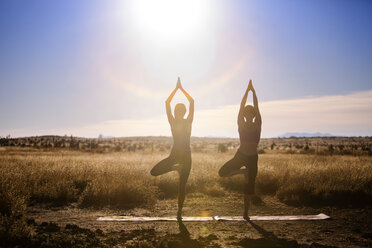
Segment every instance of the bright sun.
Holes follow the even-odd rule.
[[[209,11],[209,1],[205,0],[160,0],[156,1],[150,0],[137,0],[132,2],[132,11],[135,23],[142,32],[150,37],[156,37],[158,40],[166,42],[186,42],[198,35],[206,28]]]
[[[143,70],[144,75],[150,77],[153,81],[164,82],[164,84],[173,84],[175,78],[180,77],[191,86],[208,73],[215,61],[217,44],[217,24],[219,10],[220,8],[218,3],[213,3],[212,0],[133,0],[131,1],[121,1],[121,17],[123,21],[123,34],[128,38],[126,46],[132,46],[129,56],[135,56],[136,65]],[[135,81],[143,80],[136,78]]]

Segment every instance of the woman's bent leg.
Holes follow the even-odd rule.
[[[244,165],[239,157],[238,152],[232,159],[227,162],[221,167],[219,171],[219,175],[222,177],[228,177],[239,174],[246,174],[246,170],[244,169],[239,169]]]
[[[162,160],[153,167],[150,173],[154,176],[158,176],[174,170],[173,166],[174,164],[174,159],[170,156]]]

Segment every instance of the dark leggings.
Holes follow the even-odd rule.
[[[154,176],[158,176],[167,173],[171,171],[177,170],[179,171],[180,181],[179,186],[180,186],[179,190],[181,191],[180,193],[184,192],[185,190],[186,183],[188,179],[191,167],[191,152],[189,151],[172,151],[170,155],[166,158],[157,163],[152,169],[150,173]],[[175,167],[175,165],[179,165],[179,167]]]
[[[228,176],[231,172],[235,170],[239,170],[241,167],[245,166],[248,171],[248,182],[245,184],[244,189],[244,193],[249,195],[250,194],[254,194],[255,190],[255,181],[257,174],[258,167],[257,166],[258,160],[258,156],[257,154],[253,155],[246,155],[241,152],[238,150],[233,158],[227,162],[221,167],[219,171],[219,176],[224,177]]]

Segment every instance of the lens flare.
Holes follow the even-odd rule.
[[[124,89],[125,90],[134,94],[140,97],[156,99],[163,99],[169,94],[169,90],[165,91],[156,90],[156,89],[138,86],[136,83],[126,80],[119,76],[115,74],[113,70],[106,66],[102,66],[103,75],[107,80],[109,82]],[[220,75],[218,78],[210,80],[210,82],[203,84],[192,93],[199,96],[207,94],[212,90],[218,89],[227,83],[242,69],[245,64],[247,57],[245,54],[240,59],[233,64],[230,68]],[[176,84],[176,79],[174,81]]]

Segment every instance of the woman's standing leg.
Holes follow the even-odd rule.
[[[247,220],[249,220],[248,212],[250,204],[252,197],[255,193],[255,181],[257,174],[258,168],[257,163],[258,165],[258,155],[253,155],[255,156],[250,156],[247,162],[246,166],[246,170],[247,172],[245,176],[244,195],[244,210],[243,217]]]
[[[182,212],[183,204],[185,199],[186,191],[186,184],[190,173],[191,165],[191,154],[187,154],[182,160],[180,163],[179,178],[179,182],[178,201],[178,207],[177,218],[179,221],[182,220]]]

